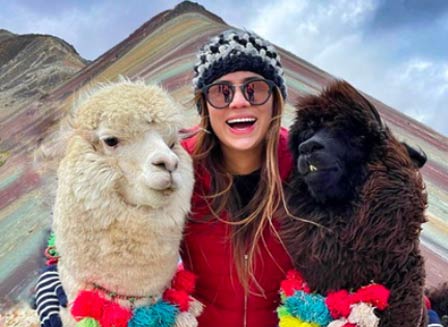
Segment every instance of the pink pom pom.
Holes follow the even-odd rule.
[[[296,270],[290,270],[287,272],[286,279],[289,280],[294,280],[300,283],[304,283],[304,279],[300,272],[299,272]]]
[[[99,295],[98,292],[94,291],[82,290],[84,291],[80,291],[75,299],[71,308],[71,313],[75,319],[78,321],[86,317],[90,317],[98,320],[101,318],[106,300]]]
[[[172,282],[172,287],[177,290],[182,290],[188,293],[189,294],[193,292],[195,288],[196,280],[196,276],[192,272],[185,270],[179,270],[176,274]]]
[[[328,308],[333,319],[337,319],[341,317],[348,317],[350,313],[350,306],[352,303],[351,295],[345,290],[340,290],[342,291],[332,292],[327,295],[325,302]]]
[[[300,283],[298,283],[294,280],[283,280],[281,283],[280,288],[281,286],[281,291],[287,296],[291,296],[293,295],[295,291],[301,290],[302,284]]]
[[[188,294],[184,291],[182,290],[168,289],[164,292],[163,296],[163,300],[164,300],[170,303],[178,306],[180,311],[185,312],[183,311],[188,311],[189,307],[190,298]]]
[[[425,295],[424,296],[424,302],[426,309],[430,310],[431,308],[431,303],[429,298]]]
[[[358,325],[356,324],[348,323],[348,322],[341,327],[358,327]]]
[[[310,290],[308,286],[299,272],[295,270],[289,270],[286,275],[286,279],[281,282],[281,291],[287,296],[291,296],[293,295],[295,291],[303,291],[310,294]]]
[[[132,316],[132,312],[128,309],[121,306],[117,303],[108,300],[104,308],[103,314],[100,320],[101,327],[127,327],[128,323]]]
[[[356,302],[355,303],[363,302],[370,304],[374,306],[380,310],[385,310],[388,306],[388,300],[390,295],[390,291],[382,285],[378,284],[372,284],[361,288],[356,292],[355,292],[353,296]]]

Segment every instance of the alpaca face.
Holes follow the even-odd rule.
[[[122,177],[118,179],[117,191],[127,203],[138,206],[148,206],[156,208],[165,204],[181,184],[184,172],[189,161],[185,159],[185,152],[179,144],[176,131],[166,126],[148,123],[144,131],[130,137],[123,137],[108,129],[103,127],[99,130],[98,137],[101,144],[103,155],[110,158],[111,164],[110,169],[117,169]]]
[[[343,82],[337,82],[319,96],[312,96],[304,97],[298,105],[294,123],[291,127],[289,144],[295,161],[296,171],[293,178],[304,182],[309,193],[317,202],[324,205],[330,202],[342,205],[351,201],[358,195],[361,187],[368,176],[368,163],[373,161],[372,155],[379,151],[374,149],[385,146],[386,139],[392,137],[383,126],[378,112],[356,89]],[[426,162],[426,155],[403,142],[403,156],[408,155],[415,168],[421,168]]]
[[[316,131],[312,129],[304,130],[296,136],[295,144],[297,144],[296,155],[296,167],[298,175],[304,180],[310,193],[315,200],[321,203],[351,201],[358,186],[362,184],[366,176],[368,157],[372,147],[366,143],[366,136],[362,133],[339,129],[334,126],[324,126]],[[401,142],[410,158],[413,165],[417,168],[423,167],[426,161],[425,153],[417,150],[404,142]]]
[[[307,185],[309,191],[317,201],[322,202],[340,200],[348,198],[352,191],[350,186],[353,186],[353,181],[361,176],[361,172],[354,176],[353,172],[358,171],[365,161],[366,156],[366,149],[350,141],[354,136],[349,133],[327,128],[323,128],[314,133],[309,133],[310,137],[298,142],[297,170],[304,180]]]
[[[110,201],[124,201],[130,205],[157,208],[165,205],[179,188],[190,187],[190,184],[184,181],[192,178],[187,171],[191,170],[191,160],[178,142],[178,131],[182,123],[181,109],[162,88],[141,83],[123,82],[105,86],[94,92],[77,108],[74,124],[76,134],[84,139],[85,143],[83,150],[77,149],[73,151],[74,156],[84,158],[79,166],[80,173],[87,181],[78,177],[74,182],[80,184],[78,194],[80,199],[90,198],[93,206],[97,201],[94,194],[102,194]],[[93,184],[94,195],[89,196],[86,188],[83,183]],[[82,152],[94,152],[89,160]],[[119,198],[113,200],[107,194],[115,193]]]

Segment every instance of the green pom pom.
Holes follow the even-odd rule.
[[[291,316],[291,314],[285,306],[281,306],[277,308],[277,314],[279,318],[281,318],[285,316]]]
[[[51,233],[48,239],[48,247],[56,246],[55,245],[55,236],[54,232],[51,232]]]
[[[92,318],[84,318],[78,322],[75,326],[76,327],[101,327],[101,326],[98,321]]]

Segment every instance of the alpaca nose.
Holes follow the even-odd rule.
[[[315,135],[309,139],[299,145],[299,153],[302,155],[310,154],[316,151],[324,148],[323,142],[320,141],[320,138]]]
[[[172,172],[176,170],[178,166],[178,159],[175,155],[171,154],[158,154],[151,159],[151,164],[156,167],[167,171],[171,173]]]

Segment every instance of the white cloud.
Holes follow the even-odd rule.
[[[367,0],[350,1],[344,0],[323,2],[307,1],[280,0],[273,3],[259,7],[258,14],[251,17],[249,26],[262,36],[335,76],[347,80],[358,88],[396,109],[397,109],[448,136],[448,113],[445,113],[445,107],[448,102],[448,59],[436,61],[430,57],[405,51],[413,39],[402,39],[399,34],[389,33],[366,33],[379,1]]]

